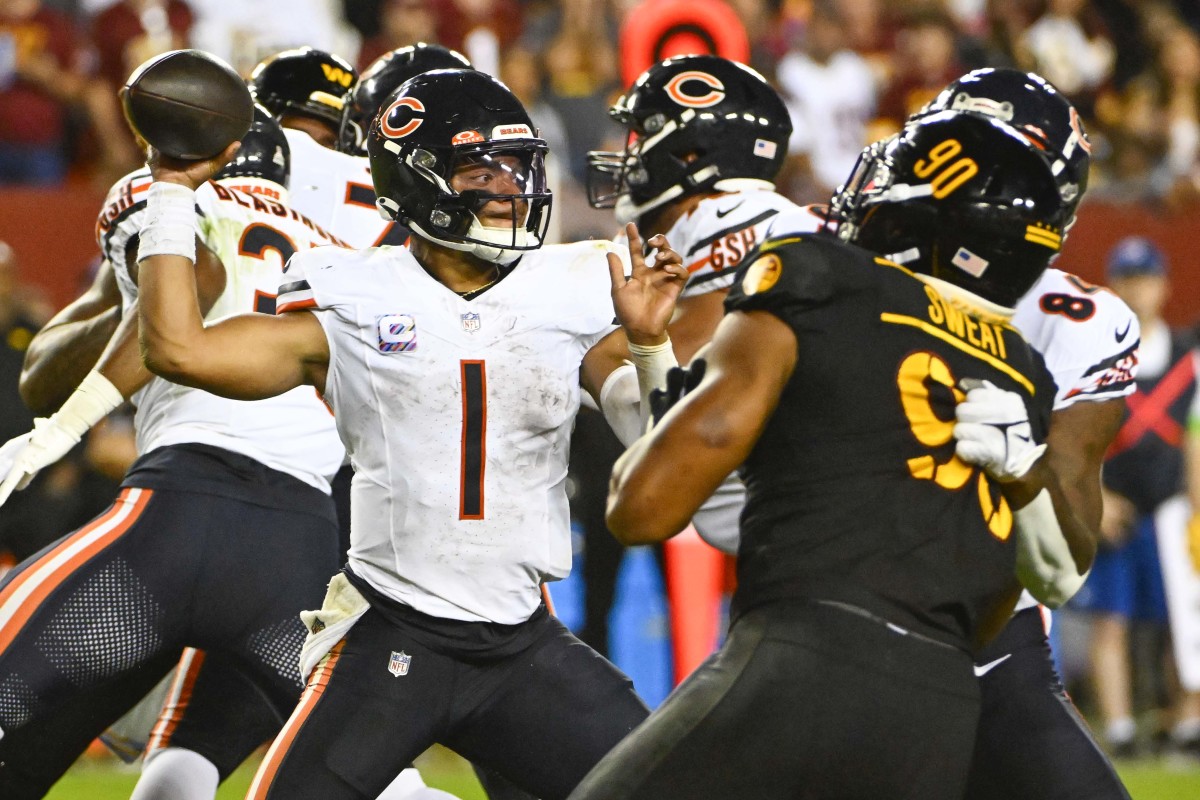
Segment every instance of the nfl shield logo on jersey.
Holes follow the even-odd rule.
[[[481,328],[481,319],[479,314],[475,312],[469,312],[461,315],[461,320],[462,328],[465,332],[472,333],[479,331]]]
[[[388,668],[390,673],[397,677],[405,675],[409,672],[412,657],[402,651],[398,652],[393,651],[391,654]]]

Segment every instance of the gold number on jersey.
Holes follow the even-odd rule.
[[[956,158],[962,151],[962,144],[957,139],[947,139],[932,147],[925,158],[917,160],[913,168],[914,175],[922,179],[929,178],[934,199],[942,199],[951,194],[978,173],[979,169],[977,163],[969,157]]]
[[[952,443],[954,420],[938,417],[931,401],[931,384],[940,385],[953,396],[956,403],[964,400],[964,395],[956,386],[956,381],[948,365],[938,355],[928,352],[915,352],[903,360],[898,371],[897,382],[902,406],[914,437],[924,446],[934,448]],[[945,462],[939,462],[932,453],[908,459],[907,465],[911,475],[920,480],[930,480],[950,492],[962,489],[978,471],[955,455]],[[998,505],[992,494],[992,487],[980,470],[977,476],[977,490],[982,514],[992,534],[1002,541],[1007,539],[1012,530],[1012,514],[1006,500],[1001,496]]]

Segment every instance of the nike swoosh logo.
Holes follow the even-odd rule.
[[[1126,337],[1130,330],[1131,326],[1131,321],[1126,325],[1124,330],[1119,332],[1115,332],[1115,338],[1117,343],[1122,343]]]
[[[999,665],[1010,658],[1012,654],[1006,654],[1000,658],[983,665],[974,665],[974,670],[976,677],[982,677]]]
[[[715,213],[717,218],[723,218],[741,206],[744,202],[744,200],[727,209],[723,210],[719,210]]]

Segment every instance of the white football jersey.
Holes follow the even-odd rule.
[[[512,271],[484,293],[467,302],[428,274],[405,248],[385,247],[353,252],[324,247],[294,256],[280,286],[279,311],[313,308],[329,339],[330,361],[324,395],[331,405],[353,465],[350,566],[379,592],[424,613],[443,618],[513,624],[527,619],[540,602],[539,584],[566,576],[571,564],[570,518],[565,488],[570,434],[580,402],[579,368],[586,352],[615,327],[606,254],[620,250],[607,241],[548,246],[524,255]]]
[[[730,180],[721,183],[731,191],[702,199],[697,206],[678,220],[666,234],[673,249],[680,253],[690,278],[681,296],[688,297],[725,289],[732,285],[735,273],[747,254],[769,236],[784,233],[809,233],[820,228],[824,221],[807,207],[798,206],[776,192],[770,183],[754,180]]]
[[[1093,285],[1060,270],[1049,268],[1018,304],[1013,323],[1032,346],[1041,353],[1057,385],[1054,409],[1061,410],[1081,401],[1101,401],[1124,397],[1135,392],[1140,332],[1137,317],[1122,300],[1109,290]],[[1036,600],[1026,590],[1017,603],[1017,611],[1038,605]]]
[[[402,244],[407,233],[394,222],[383,218],[375,205],[375,197],[368,159],[332,150],[319,144],[305,132],[284,128],[291,154],[291,172],[289,182],[289,205],[356,249],[388,244]]]
[[[1018,304],[1012,322],[1029,343],[1042,354],[1058,388],[1054,408],[1059,410],[1082,400],[1105,400],[1127,396],[1134,392],[1140,331],[1138,320],[1130,308],[1112,292],[1057,269],[1049,268]]]
[[[139,454],[172,444],[202,443],[237,452],[328,492],[329,480],[341,464],[344,451],[329,412],[311,387],[300,387],[275,398],[251,402],[228,399],[156,378],[134,395],[136,440]],[[197,191],[197,235],[219,256],[226,269],[226,287],[206,317],[210,321],[230,315],[255,311],[273,313],[275,296],[283,266],[292,253],[330,240],[318,227],[278,201],[261,195],[248,195],[210,182]],[[138,290],[126,263],[126,244],[140,231],[150,177],[146,168],[123,178],[112,189],[98,220],[98,241],[112,265],[126,308],[136,299]]]

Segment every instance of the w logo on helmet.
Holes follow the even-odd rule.
[[[664,88],[669,98],[677,104],[690,108],[708,108],[722,101],[725,96],[725,85],[716,77],[706,72],[690,70],[678,74],[667,83]]]
[[[393,102],[380,116],[380,129],[385,136],[394,139],[407,137],[419,128],[424,121],[421,115],[425,112],[425,106],[420,100],[412,97],[402,97]],[[400,111],[407,108],[407,112]]]
[[[335,65],[325,63],[321,63],[321,67],[327,81],[348,88],[354,79],[354,75]]]

